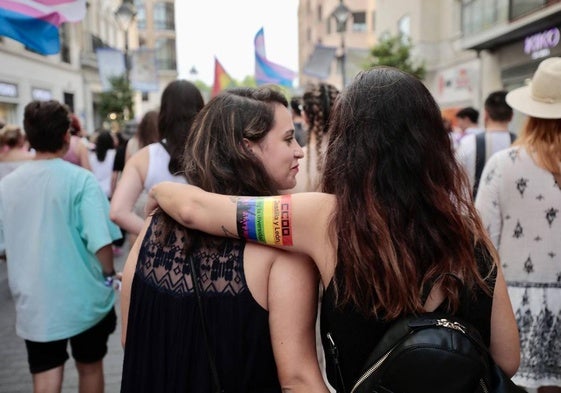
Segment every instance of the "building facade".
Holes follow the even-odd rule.
[[[375,6],[376,0],[346,0],[342,2],[338,0],[300,0],[298,12],[299,26],[299,76],[300,86],[321,81],[325,81],[340,88],[343,82],[343,67],[345,72],[345,80],[347,84],[360,69],[370,49],[376,44],[375,23],[376,17]],[[333,13],[340,4],[344,4],[349,13],[345,28],[339,31]],[[344,67],[342,66],[343,55],[344,53]]]
[[[345,0],[345,5],[354,12],[364,12],[365,17],[350,18],[344,35],[347,52],[353,48],[370,48],[376,44],[377,40],[386,35],[402,34],[409,37],[413,45],[412,58],[419,63],[424,63],[427,72],[424,81],[446,115],[452,118],[458,109],[465,106],[481,108],[486,97],[490,92],[501,89],[509,90],[523,85],[533,74],[542,59],[552,56],[561,56],[561,2],[557,0],[381,0],[373,1]],[[299,9],[300,79],[302,85],[309,81],[325,80],[340,87],[341,76],[338,59],[340,52],[340,35],[334,29],[334,21],[331,14],[338,4],[338,0],[301,0]],[[306,75],[306,68],[318,47],[326,52],[335,48],[335,55],[327,54],[318,63],[329,64],[329,72],[318,77]],[[515,130],[521,123],[520,115],[516,115],[512,126]]]
[[[152,92],[135,94],[135,111],[138,118],[146,111],[158,108],[162,90],[171,81],[177,79],[174,0],[136,0],[137,15],[127,34],[118,25],[115,18],[115,12],[121,4],[121,0],[98,0],[87,2],[86,15],[80,23],[64,23],[60,29],[61,52],[55,55],[45,56],[31,51],[18,42],[6,37],[0,37],[0,62],[3,66],[0,72],[0,118],[6,122],[21,125],[23,120],[23,111],[26,104],[35,99],[45,100],[55,99],[65,103],[77,114],[86,130],[91,133],[103,125],[107,119],[102,119],[98,109],[103,86],[100,77],[96,50],[100,48],[114,48],[122,51],[125,47],[125,39],[128,38],[128,47],[131,52],[139,48],[154,49],[158,76],[158,87]]]
[[[136,109],[137,116],[141,116],[146,111],[158,108],[160,104],[161,94],[164,88],[172,81],[176,80],[178,76],[177,67],[176,41],[175,20],[175,0],[135,0],[134,3],[137,11],[136,22],[136,27],[138,32],[137,41],[134,46],[140,48],[152,49],[155,51],[158,83],[158,91],[146,92],[137,96]]]

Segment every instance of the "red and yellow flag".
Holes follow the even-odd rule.
[[[233,80],[228,74],[215,56],[215,65],[214,78],[214,82],[211,94],[211,98],[215,96],[221,91],[229,87],[233,84]]]

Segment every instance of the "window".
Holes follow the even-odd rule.
[[[134,3],[137,13],[135,19],[136,17],[137,28],[142,30],[146,29],[146,13],[145,4],[144,0],[135,0]]]
[[[165,38],[161,38],[156,41],[156,48],[157,68],[160,70],[176,70],[176,52],[175,39]]]
[[[71,112],[74,112],[74,94],[72,93],[64,92],[64,104],[68,106],[70,108]]]
[[[60,35],[60,50],[61,60],[66,63],[71,63],[70,54],[70,36],[67,23],[63,23],[59,29]]]
[[[545,6],[548,0],[511,0],[510,9],[510,19],[512,20],[530,13],[539,9]]]
[[[162,2],[154,4],[154,25],[155,29],[160,30],[175,30],[174,11],[174,3],[160,3]]]
[[[408,40],[411,35],[411,19],[409,15],[405,15],[398,20],[398,32],[402,37],[404,40]]]
[[[477,34],[490,29],[499,24],[506,24],[508,21],[508,17],[509,1],[513,0],[462,0],[462,33],[467,36]]]
[[[352,27],[352,31],[357,32],[362,32],[367,31],[366,17],[366,13],[364,12],[353,12],[352,15],[353,22]]]

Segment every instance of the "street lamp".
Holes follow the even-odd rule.
[[[198,71],[194,65],[193,65],[190,70],[189,72],[193,81],[195,81],[196,78],[198,74]]]
[[[130,72],[129,45],[129,30],[133,22],[136,15],[136,9],[134,5],[128,0],[123,0],[123,3],[119,7],[114,13],[115,18],[120,28],[124,31],[125,35],[124,49],[125,61],[125,76],[126,80],[130,85]]]
[[[339,0],[339,4],[332,13],[331,16],[335,19],[336,23],[336,30],[340,33],[341,39],[341,53],[339,57],[340,62],[341,66],[342,80],[342,88],[346,87],[346,64],[345,37],[346,25],[347,21],[351,15],[351,10],[343,4],[343,0]]]

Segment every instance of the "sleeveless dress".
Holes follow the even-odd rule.
[[[170,173],[168,167],[170,160],[170,156],[164,147],[160,142],[159,142],[148,145],[149,155],[149,163],[144,183],[144,190],[147,192],[156,184],[163,181],[171,181],[185,184],[186,180],[183,176]]]
[[[95,152],[89,152],[89,160],[92,171],[101,188],[105,195],[109,198],[111,197],[111,184],[113,172],[114,163],[116,155],[116,149],[108,149],[104,161],[99,161],[97,157]]]
[[[208,336],[224,393],[281,392],[269,334],[268,313],[253,298],[247,286],[243,263],[245,241],[205,236],[205,245],[196,245],[188,256],[183,252],[184,234],[178,226],[170,234],[166,246],[156,241],[156,236],[162,229],[155,216],[143,240],[132,285],[121,389],[122,393],[162,393],[213,392],[213,385],[197,302],[192,283],[189,263],[187,257],[191,257],[198,272],[200,289],[206,317]]]
[[[348,304],[339,307],[335,303],[335,288],[333,278],[324,292],[320,317],[321,336],[326,360],[326,372],[329,383],[334,387],[338,386],[337,373],[333,357],[326,348],[330,348],[326,335],[330,332],[338,348],[341,372],[346,389],[350,391],[360,376],[368,355],[387,330],[391,323],[380,318],[366,317],[359,312],[353,304]],[[490,339],[490,318],[493,298],[479,289],[476,292],[476,300],[465,306],[464,312],[458,312],[457,316],[470,323],[479,331],[485,344],[489,347]],[[491,261],[483,259],[481,253],[477,253],[481,273],[484,277],[488,276]],[[342,264],[337,264],[334,278],[342,283]],[[494,282],[496,275],[492,274],[488,279],[489,286],[494,289]]]

